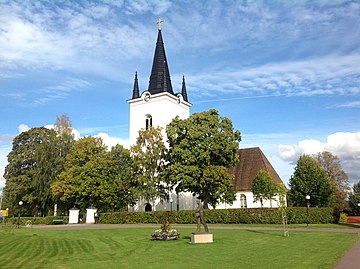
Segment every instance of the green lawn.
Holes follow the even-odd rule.
[[[284,238],[281,231],[220,230],[213,230],[214,238],[214,244],[198,244],[194,245],[189,243],[192,229],[180,229],[181,239],[174,241],[150,241],[150,233],[154,230],[147,228],[139,229],[81,230],[64,231],[27,229],[0,228],[0,268],[96,268],[238,268],[331,268],[346,250],[350,248],[357,238],[358,234],[340,233],[290,231],[290,238]]]

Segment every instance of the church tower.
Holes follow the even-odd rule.
[[[159,126],[163,128],[163,134],[166,141],[165,132],[166,125],[170,123],[172,119],[178,116],[182,119],[185,119],[189,117],[191,104],[188,100],[185,82],[185,78],[183,76],[181,91],[178,93],[174,93],[171,82],[169,69],[162,36],[161,19],[157,21],[158,27],[158,33],[155,51],[148,89],[140,94],[137,73],[135,73],[135,77],[132,98],[128,102],[130,106],[130,130],[129,139],[130,145],[134,144],[138,135],[138,131],[142,128],[148,129],[151,126]]]

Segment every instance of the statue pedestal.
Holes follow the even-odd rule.
[[[200,243],[212,243],[213,241],[213,235],[212,233],[202,232],[193,232],[192,235],[191,239],[191,243],[197,244]]]

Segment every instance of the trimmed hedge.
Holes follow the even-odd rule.
[[[62,219],[64,220],[64,224],[67,224],[68,222],[68,217],[66,216],[48,216],[44,217],[21,217],[20,220],[20,226],[22,226],[26,224],[26,222],[30,220],[31,221],[33,225],[41,225],[39,224],[46,225],[50,225],[54,224],[53,221],[56,220]],[[19,220],[18,217],[7,217],[6,220],[6,225],[17,225]]]
[[[214,224],[222,223],[223,224],[282,224],[281,214],[279,210],[275,208],[249,208],[247,209],[226,209],[204,210],[205,218],[207,223]],[[124,224],[147,223],[160,223],[166,214],[172,223],[183,224],[196,224],[195,210],[183,210],[181,211],[172,211],[172,215],[170,218],[170,211],[128,212],[127,211],[103,213],[100,214],[99,223],[106,224]],[[315,208],[309,207],[309,223],[334,223],[333,208]],[[287,219],[289,224],[299,224],[307,222],[307,207],[287,207]],[[20,225],[24,226],[29,219],[33,225],[44,224],[49,225],[54,224],[52,220],[64,219],[64,224],[68,223],[68,216],[49,216],[45,217],[20,217]],[[17,217],[6,218],[6,224],[17,225],[19,221]]]
[[[209,223],[236,224],[282,224],[281,212],[275,208],[255,208],[253,209],[226,209],[204,210],[206,222]],[[125,212],[118,212],[104,213],[100,214],[99,223],[108,224],[123,224],[146,223],[160,223],[166,214],[170,219],[170,212],[159,211],[145,212]],[[309,208],[309,223],[332,223],[334,220],[332,208]],[[289,224],[298,224],[307,222],[307,207],[287,207],[287,219]],[[171,222],[179,224],[193,224],[197,221],[193,210],[184,210],[182,211],[172,211]]]

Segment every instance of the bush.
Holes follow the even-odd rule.
[[[252,208],[244,209],[227,209],[205,210],[204,211],[206,223],[239,224],[282,224],[282,219],[280,211],[276,208]],[[172,217],[170,212],[166,211],[139,212],[126,212],[128,211],[105,213],[100,214],[99,223],[110,224],[122,224],[145,223],[160,223],[167,213],[172,223],[185,224],[195,224],[197,220],[196,219],[194,210],[183,210],[181,211],[172,211]],[[309,223],[333,223],[333,210],[330,208],[309,208],[309,212],[308,219]],[[287,207],[287,219],[289,224],[307,223],[307,207]]]
[[[49,225],[54,224],[53,221],[54,220],[62,219],[64,220],[64,224],[67,224],[68,222],[68,217],[66,216],[49,216],[45,217],[20,217],[20,226],[24,226],[27,222],[28,221],[32,221],[30,222],[34,225]],[[9,225],[18,225],[19,218],[17,217],[9,217],[11,218],[6,218],[6,224]]]
[[[349,216],[345,213],[340,213],[339,219],[338,223],[341,224],[346,224],[347,222],[347,216]]]

